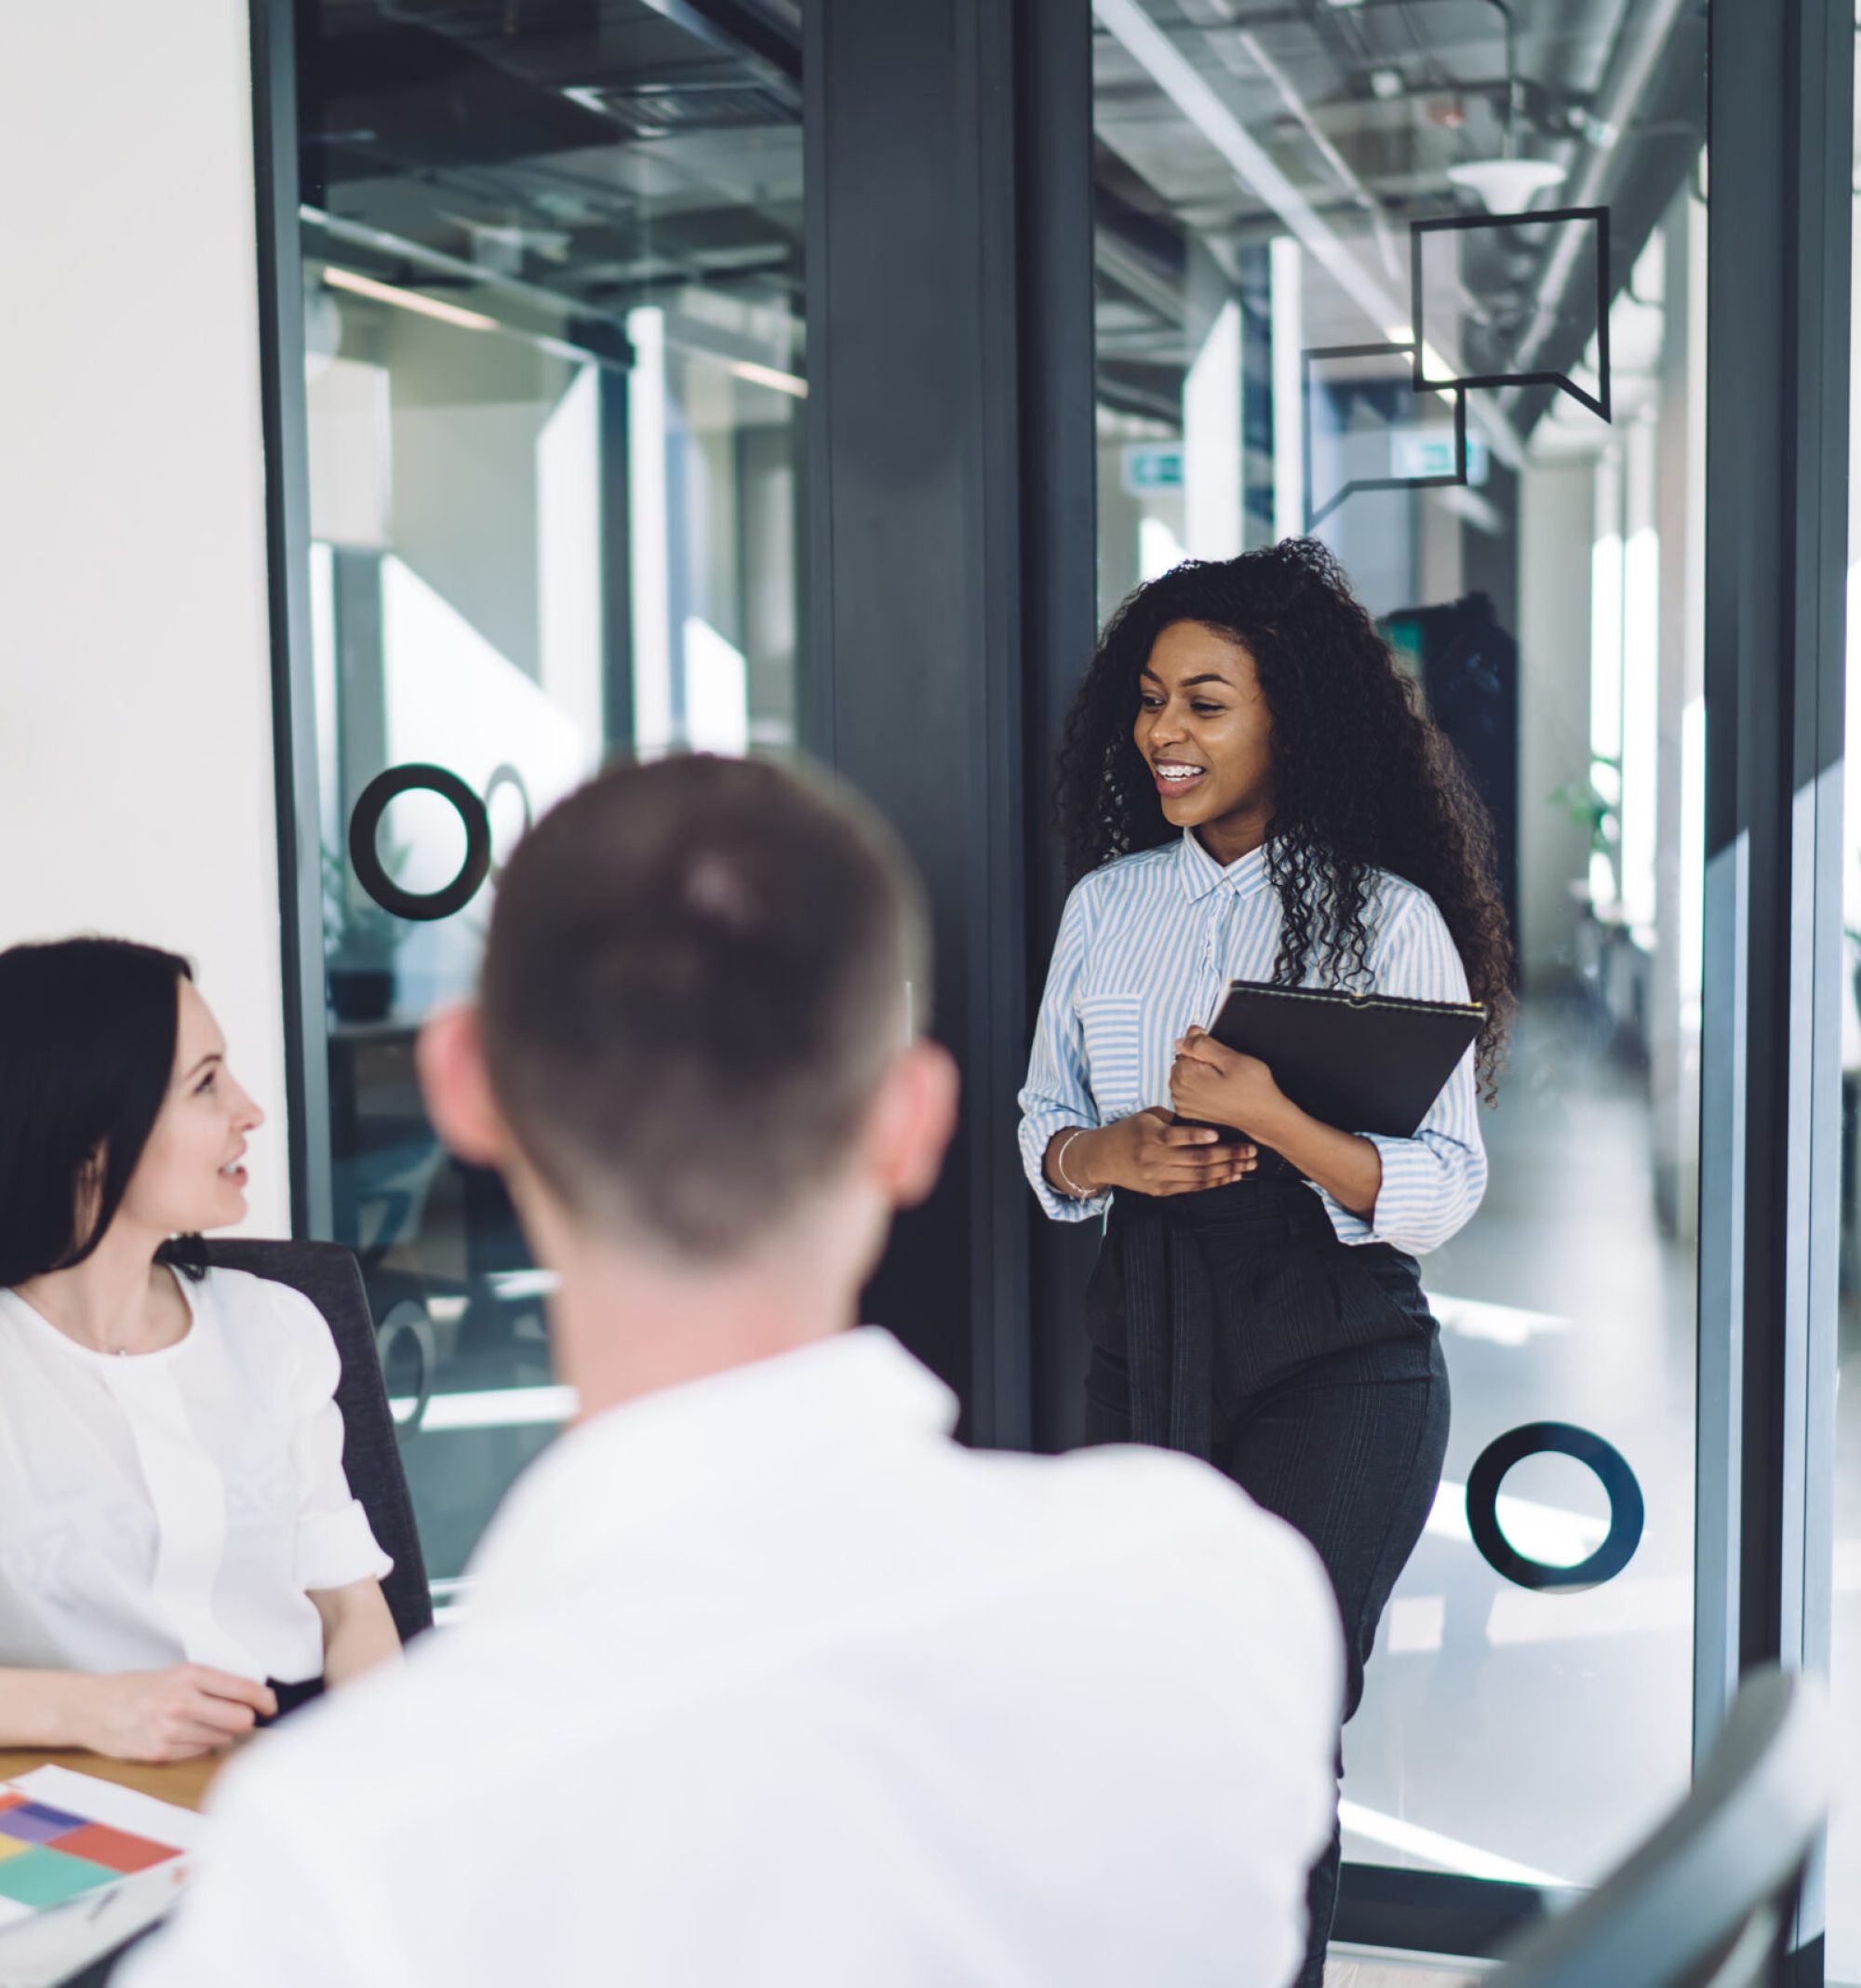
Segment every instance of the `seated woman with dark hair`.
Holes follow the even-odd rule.
[[[338,1354],[326,1321],[298,1292],[244,1272],[207,1269],[199,1235],[245,1215],[245,1143],[263,1115],[227,1068],[224,1041],[182,958],[122,941],[87,938],[0,951],[0,1746],[74,1746],[134,1760],[182,1760],[222,1747],[261,1721],[397,1653],[398,1640],[379,1582],[390,1567],[343,1476]]]

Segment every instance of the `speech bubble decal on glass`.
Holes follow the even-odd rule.
[[[1358,492],[1463,486],[1467,483],[1469,460],[1465,395],[1457,389],[1418,396],[1412,384],[1417,348],[1406,343],[1381,343],[1308,349],[1302,355],[1307,531],[1313,530]]]
[[[1466,214],[1411,222],[1412,385],[1418,395],[1433,390],[1550,386],[1566,393],[1606,423],[1612,419],[1609,309],[1610,227],[1606,206],[1502,214]],[[1480,284],[1465,274],[1466,257],[1481,236],[1522,238],[1540,252],[1543,289],[1557,316],[1548,327],[1538,321],[1528,328],[1523,344],[1508,352],[1499,345],[1489,355],[1478,349],[1485,333],[1476,318],[1462,324],[1462,369],[1451,371],[1431,344],[1427,300],[1480,291]],[[1558,343],[1581,354],[1593,337],[1597,347],[1597,389],[1592,394],[1565,369],[1530,367],[1529,360],[1560,332]],[[1511,364],[1497,363],[1503,353]]]

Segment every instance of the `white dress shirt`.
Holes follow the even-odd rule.
[[[300,1682],[323,1670],[322,1624],[308,1592],[383,1575],[390,1567],[343,1476],[341,1416],[333,1400],[340,1364],[327,1321],[301,1293],[237,1270],[214,1269],[198,1281],[176,1275],[193,1315],[188,1334],[170,1347],[140,1356],[109,1355],[84,1347],[56,1328],[14,1291],[0,1289],[0,1666],[108,1672],[194,1661],[255,1679]]]
[[[1305,1873],[1332,1830],[1342,1652],[1328,1581],[1307,1545],[1206,1466],[1158,1451],[1105,1447],[1057,1459],[959,1448],[950,1392],[884,1334],[869,1328],[613,1409],[569,1431],[520,1479],[486,1537],[465,1617],[416,1644],[399,1672],[368,1677],[254,1745],[216,1787],[200,1875],[172,1926],[128,1965],[123,1988],[407,1988],[413,1983],[850,1988],[1006,1984],[1272,1988],[1303,1953]]]
[[[1173,1043],[1193,1026],[1208,1026],[1229,979],[1271,980],[1281,934],[1281,909],[1263,846],[1224,868],[1186,829],[1180,839],[1108,864],[1076,884],[1064,909],[1039,1014],[1022,1107],[1021,1144],[1026,1175],[1050,1216],[1077,1221],[1104,1214],[1109,1195],[1078,1200],[1057,1194],[1044,1176],[1044,1156],[1054,1135],[1071,1125],[1096,1126],[1152,1107],[1167,1107]],[[1348,1244],[1383,1242],[1415,1255],[1440,1246],[1470,1218],[1484,1193],[1488,1166],[1478,1122],[1474,1050],[1470,1048],[1412,1139],[1366,1135],[1380,1151],[1383,1183],[1368,1223],[1318,1189],[1338,1238]],[[1373,871],[1368,910],[1370,989],[1394,997],[1463,1002],[1470,998],[1464,967],[1440,913],[1427,893],[1388,872]],[[1312,962],[1304,984],[1321,984],[1319,967]]]

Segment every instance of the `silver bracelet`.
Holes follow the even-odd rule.
[[[1089,1128],[1076,1126],[1062,1142],[1053,1157],[1053,1171],[1071,1198],[1081,1200],[1092,1199],[1092,1189],[1080,1188],[1066,1173],[1064,1164],[1064,1157],[1072,1143]]]

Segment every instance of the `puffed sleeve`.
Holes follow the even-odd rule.
[[[1074,888],[1064,907],[1038,1019],[1026,1081],[1018,1097],[1022,1118],[1019,1137],[1025,1173],[1047,1215],[1059,1221],[1079,1221],[1102,1216],[1110,1200],[1106,1193],[1083,1200],[1058,1194],[1044,1175],[1044,1156],[1055,1134],[1073,1126],[1096,1127],[1102,1121],[1091,1089],[1076,997],[1087,961],[1089,922],[1088,879]]]
[[[1474,1048],[1470,1047],[1412,1138],[1364,1134],[1379,1150],[1383,1176],[1372,1219],[1366,1223],[1321,1192],[1335,1232],[1345,1243],[1387,1242],[1413,1256],[1427,1253],[1449,1240],[1473,1216],[1484,1193],[1489,1167],[1479,1125]],[[1470,998],[1463,963],[1439,910],[1426,894],[1410,887],[1393,902],[1372,959],[1376,989],[1399,998],[1463,1002]]]
[[[290,1405],[294,1421],[290,1450],[299,1490],[294,1566],[297,1582],[306,1592],[337,1588],[370,1578],[380,1579],[392,1569],[393,1562],[377,1542],[362,1507],[351,1493],[342,1464],[344,1425],[335,1397],[341,1363],[327,1320],[306,1297],[285,1285],[267,1284],[281,1315],[281,1323],[290,1339],[291,1367]]]

